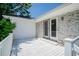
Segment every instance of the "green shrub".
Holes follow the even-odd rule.
[[[1,21],[0,19],[0,41],[1,41],[6,37],[9,35],[9,32],[10,34],[15,27],[15,24],[10,22],[10,20],[8,19],[4,19],[4,17]]]

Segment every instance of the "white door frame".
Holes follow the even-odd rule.
[[[44,31],[45,33],[44,26],[44,21],[43,22],[43,37],[48,38],[52,40],[53,40],[57,41],[58,39],[57,40],[58,35],[57,26],[58,19],[56,18],[50,18],[52,19],[44,20],[47,21],[48,21],[48,36],[45,36]],[[56,37],[52,37],[51,34],[51,20],[53,20],[56,19]]]
[[[52,37],[51,32],[51,21],[57,18],[52,18],[54,19],[50,19],[50,39],[57,41],[57,20],[56,23],[56,37]]]

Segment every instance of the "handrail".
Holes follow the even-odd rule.
[[[65,38],[65,41],[68,41],[74,43],[77,39],[78,41],[79,36],[77,36],[77,37],[73,39],[69,38]]]
[[[79,38],[79,36],[77,36],[77,37],[73,39],[73,43],[75,43]]]
[[[65,41],[65,56],[75,56],[77,52],[78,54],[79,52],[78,50],[79,48],[75,43],[79,41],[77,41],[79,38],[79,37],[78,35],[77,37],[73,39],[67,38],[66,37],[64,43]]]

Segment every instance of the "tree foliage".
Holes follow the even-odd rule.
[[[0,3],[0,18],[2,18],[2,14],[13,15],[26,17],[29,18],[31,17],[30,12],[26,9],[28,9],[32,6],[31,3]],[[18,14],[19,14],[20,15],[18,15]]]

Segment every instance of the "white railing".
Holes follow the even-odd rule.
[[[67,38],[65,40],[65,56],[75,56],[79,55],[79,36],[73,39]]]
[[[9,34],[9,36],[2,41],[0,43],[0,56],[10,56],[10,54],[12,47],[13,38],[13,34]]]

